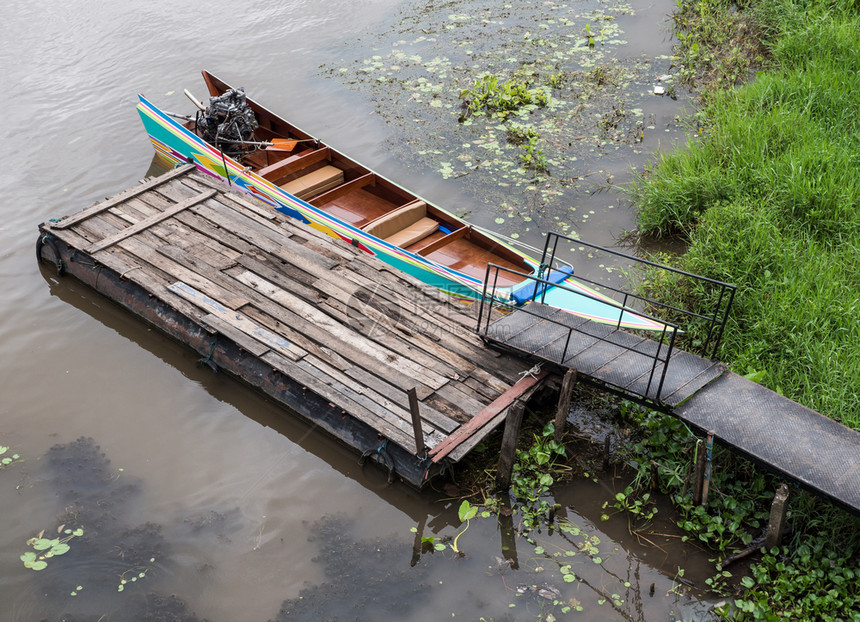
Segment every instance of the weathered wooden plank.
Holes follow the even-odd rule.
[[[305,356],[307,352],[278,335],[260,326],[242,314],[227,308],[218,302],[184,283],[178,282],[171,285],[168,289],[205,310],[220,320],[247,335],[266,347],[266,350],[272,350],[293,360],[297,360]],[[266,351],[255,351],[255,356],[260,356]]]
[[[201,258],[210,266],[218,270],[225,269],[235,264],[239,253],[222,245],[218,241],[202,235],[194,229],[186,225],[177,216],[153,225],[146,230],[164,243],[180,248],[189,254]],[[120,206],[125,210],[120,217],[126,220],[135,222],[162,213],[139,199],[134,199]]]
[[[268,329],[282,336],[290,342],[334,367],[342,371],[355,365],[331,349],[319,344],[281,320],[260,309],[253,302],[241,308],[244,314],[254,321]],[[272,307],[277,306],[273,303]]]
[[[463,384],[482,396],[482,397],[490,402],[497,398],[501,392],[495,390],[471,376],[461,380]]]
[[[363,367],[373,374],[405,388],[412,386],[417,382],[419,386],[419,394],[431,393],[434,389],[430,388],[425,381],[426,374],[409,374],[394,361],[378,360],[367,355],[366,348],[356,340],[343,339],[334,335],[326,326],[322,326],[302,312],[302,309],[295,311],[284,306],[274,299],[264,297],[265,301],[256,300],[254,304],[267,313],[317,343],[323,349],[334,351],[352,363]],[[285,300],[290,301],[291,297],[285,292]]]
[[[212,329],[231,340],[244,350],[255,356],[260,357],[271,350],[263,344],[232,324],[213,314],[208,314],[203,317],[203,322]]]
[[[241,271],[248,270],[260,276],[284,289],[300,297],[310,303],[315,304],[322,302],[323,298],[318,291],[290,278],[288,273],[293,271],[291,266],[280,261],[263,261],[247,255],[243,255],[237,259],[237,267],[231,272],[232,276]]]
[[[309,234],[314,233],[325,235],[312,228],[297,221],[291,221],[289,225],[284,225],[298,228],[297,231],[291,234],[290,239],[307,248],[328,257],[341,263],[350,261],[359,253],[364,252],[341,239],[326,235],[324,241],[320,240],[318,236]]]
[[[534,386],[546,376],[547,372],[543,371],[535,376],[526,375],[498,398],[476,415],[466,424],[459,428],[441,443],[433,448],[430,453],[434,462],[438,462],[447,455],[459,444],[474,433],[482,426],[509,406],[527,390]]]
[[[334,406],[340,409],[378,431],[387,438],[396,443],[411,453],[415,453],[416,448],[412,438],[374,413],[355,402],[338,389],[343,389],[348,392],[341,384],[337,389],[327,382],[325,378],[316,369],[302,366],[291,360],[272,352],[268,352],[260,358],[276,369],[330,402]]]
[[[388,329],[397,331],[397,336],[442,363],[457,370],[460,375],[466,374],[478,364],[472,360],[475,356],[480,356],[482,352],[467,348],[461,349],[469,355],[464,356],[450,348],[435,343],[445,335],[447,327],[433,314],[438,304],[428,300],[410,302],[387,289],[379,287],[361,285],[347,278],[336,284],[328,281],[320,280],[314,283],[314,287],[357,311],[349,315],[351,321],[358,319],[359,311],[367,316],[367,326],[375,325],[386,327],[379,335],[384,336],[388,334]],[[346,271],[336,270],[340,274],[346,275]],[[440,369],[436,369],[442,373],[451,373]]]
[[[440,342],[441,349],[449,353],[442,357],[455,356],[468,361],[472,366],[481,365],[492,369],[500,364],[495,360],[500,358],[500,354],[484,347],[480,339],[471,331],[458,324],[447,319],[451,304],[442,305],[431,297],[425,297],[423,289],[429,287],[423,284],[421,291],[403,282],[396,288],[384,286],[364,276],[357,274],[342,266],[332,271],[344,277],[340,282],[321,281],[313,283],[315,288],[345,303],[351,303],[354,295],[361,295],[362,287],[369,296],[379,297],[383,305],[390,304],[400,311],[401,323],[409,329],[422,335],[427,339]],[[412,295],[411,299],[402,295],[400,291],[409,291]],[[461,362],[448,361],[456,366],[461,366]]]
[[[340,371],[328,365],[323,361],[309,355],[303,363],[314,367],[331,380],[340,384],[352,392],[354,400],[373,412],[379,417],[384,419],[407,435],[414,434],[408,409],[408,404],[399,404],[387,399],[386,397],[359,383]],[[422,428],[426,435],[432,435],[435,429],[425,424]]]
[[[406,358],[398,353],[382,349],[370,340],[337,322],[314,306],[301,300],[251,272],[247,272],[237,277],[240,281],[261,292],[271,299],[329,332],[333,338],[352,343],[365,352],[366,356],[373,358],[391,367],[395,366],[407,375],[411,376],[432,388],[437,389],[447,383],[448,379]]]
[[[218,195],[216,202],[207,205],[218,214],[219,219],[227,219],[232,222],[219,221],[220,225],[241,236],[258,246],[263,246],[258,236],[262,236],[292,254],[301,256],[306,260],[325,269],[329,269],[341,263],[341,259],[334,259],[309,247],[292,240],[281,225],[259,215],[255,212],[243,207],[245,203],[237,202],[238,195],[234,192],[228,194],[222,193]],[[188,184],[194,184],[194,179],[187,179]],[[206,217],[213,217],[211,213]]]
[[[447,459],[456,462],[461,460],[489,435],[505,420],[507,412],[512,407],[508,407],[479,427],[470,437],[463,441],[453,450],[448,454]],[[521,402],[527,404],[534,394],[558,377],[550,375],[545,378],[524,392],[514,403]],[[527,407],[526,413],[530,412]]]
[[[477,399],[477,394],[469,394],[460,383],[449,383],[436,391],[437,394],[453,403],[457,404],[465,413],[471,417],[482,411],[486,407],[489,402],[485,402]]]
[[[94,205],[72,216],[67,217],[52,226],[57,229],[67,228],[100,213],[133,197],[149,191],[176,178],[186,174],[194,170],[195,166],[190,163],[181,167],[120,193],[108,200]]]
[[[431,406],[451,419],[458,422],[460,424],[464,424],[468,422],[471,415],[467,413],[457,404],[446,399],[435,392],[424,400],[424,403]]]
[[[371,388],[378,393],[395,402],[402,400],[407,391],[391,384],[377,377],[360,367],[353,366],[343,371],[344,373],[362,384]],[[447,434],[457,428],[460,424],[429,405],[423,403],[421,411],[422,418]],[[415,390],[419,401],[423,401],[431,394],[429,388],[418,385]]]
[[[415,363],[449,378],[455,379],[471,370],[474,365],[462,359],[457,360],[464,369],[458,369],[445,359],[456,357],[438,349],[433,350],[432,343],[409,330],[400,319],[395,309],[375,309],[372,300],[356,309],[358,301],[354,301],[352,306],[348,306],[348,315],[340,320],[353,325],[355,317],[363,317],[370,321],[370,329],[363,331],[363,335],[374,342],[409,357]]]
[[[254,213],[263,219],[277,226],[288,217],[279,212],[275,208],[260,200],[254,200],[247,198],[243,193],[225,186],[225,182],[216,180],[210,177],[196,174],[188,176],[184,181],[188,184],[193,186],[192,182],[218,190],[221,195],[233,202],[234,206],[240,206],[246,210]],[[290,232],[284,230],[284,235],[291,236]]]
[[[165,255],[142,241],[144,233],[139,235],[119,242],[120,247],[139,258],[173,277],[174,280],[182,281],[194,288],[219,301],[226,306],[232,309],[236,309],[248,303],[247,299],[236,295],[235,293],[170,259]]]
[[[490,387],[491,389],[500,393],[507,391],[510,386],[495,376],[477,366],[470,375],[476,380]],[[529,368],[531,364],[518,359],[518,367],[520,368],[515,377],[515,381],[519,379],[520,373]]]

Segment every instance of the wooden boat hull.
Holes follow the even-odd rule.
[[[220,151],[140,95],[137,108],[147,133],[157,153],[166,161],[175,165],[194,162],[199,170],[251,195],[287,215],[376,256],[387,264],[466,302],[482,298],[487,263],[501,263],[516,267],[516,272],[508,272],[513,282],[494,288],[495,299],[514,302],[517,290],[523,288],[529,275],[538,275],[539,262],[492,236],[472,230],[467,224],[440,208],[432,206],[436,213],[457,226],[467,228],[482,244],[472,256],[467,270],[449,266],[424,256],[388,242],[294,195]],[[663,324],[627,311],[620,312],[617,303],[595,290],[570,279],[563,286],[572,286],[578,293],[560,288],[547,289],[548,303],[568,311],[596,321],[634,329],[663,330]],[[258,114],[266,115],[269,121],[285,127],[306,139],[321,142],[249,100]],[[205,71],[204,76],[211,91],[229,88]],[[371,171],[373,175],[410,198],[421,199]],[[341,160],[367,170],[345,156],[327,148]]]
[[[234,187],[250,194],[288,216],[295,218],[333,237],[340,238],[378,257],[386,263],[428,284],[461,298],[468,299],[480,298],[483,287],[483,279],[448,267],[389,243],[331,215],[292,195],[217,150],[160,110],[141,95],[138,111],[152,143],[159,155],[174,165],[193,161],[200,171],[229,183]],[[498,246],[518,255],[533,274],[538,266],[536,261],[499,240],[493,240]],[[497,296],[505,297],[505,293],[517,287],[498,288]]]

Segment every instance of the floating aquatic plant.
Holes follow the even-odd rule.
[[[373,94],[383,119],[404,132],[390,147],[435,170],[444,179],[470,178],[463,188],[476,191],[494,218],[504,201],[514,199],[521,208],[505,220],[515,225],[523,215],[541,216],[535,226],[544,229],[552,225],[550,208],[575,202],[572,194],[593,193],[604,159],[616,160],[645,152],[640,146],[648,129],[638,116],[624,115],[608,133],[597,121],[617,102],[638,107],[653,80],[653,62],[670,62],[669,56],[650,59],[627,51],[618,17],[635,12],[624,0],[579,5],[552,3],[471,7],[469,15],[458,14],[452,19],[449,9],[424,9],[402,20],[394,37],[384,36],[367,56],[357,57],[350,66],[327,66],[326,72]],[[519,143],[507,139],[508,125],[517,125],[541,136],[536,144],[525,135]],[[451,30],[438,30],[441,23],[451,26]],[[587,31],[596,45],[588,46]]]
[[[470,520],[476,516],[479,508],[470,504],[468,500],[463,500],[458,511],[458,516],[461,522],[466,522],[466,526],[454,539],[451,547],[457,555],[464,555],[464,553],[459,550],[457,544],[460,536],[469,528]]]
[[[78,528],[74,530],[65,528],[62,524],[57,530],[57,535],[61,534],[65,537],[49,538],[44,537],[44,530],[35,537],[28,540],[27,543],[34,551],[27,551],[19,557],[26,568],[39,571],[47,567],[47,559],[65,554],[70,550],[69,542],[75,537],[83,536],[84,532],[83,528]]]
[[[129,568],[120,575],[120,581],[117,587],[117,592],[123,592],[127,583],[134,583],[141,579],[145,578],[147,573],[150,569],[150,567],[139,566],[139,567]],[[149,560],[152,563],[156,562],[154,557]]]
[[[6,446],[0,446],[0,456],[4,456],[0,460],[0,470],[14,462],[22,461],[20,455],[16,453],[11,455],[5,455],[9,451],[10,447]]]

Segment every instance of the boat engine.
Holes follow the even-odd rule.
[[[247,102],[244,89],[231,89],[219,96],[210,98],[209,106],[197,115],[196,124],[199,135],[205,140],[228,155],[235,157],[255,148],[242,144],[252,140],[253,132],[258,128],[258,123],[254,114]]]

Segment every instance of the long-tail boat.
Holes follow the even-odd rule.
[[[494,274],[495,297],[520,303],[528,301],[536,286],[532,276],[538,276],[539,263],[510,245],[476,228],[365,167],[247,98],[243,89],[235,89],[204,70],[203,75],[210,97],[208,107],[186,92],[198,109],[194,117],[167,113],[139,95],[138,111],[151,141],[159,155],[171,164],[194,162],[199,169],[252,195],[283,213],[375,255],[388,264],[459,298],[476,299],[482,296],[488,263],[502,268]],[[598,321],[616,324],[621,313],[623,327],[661,331],[663,324],[627,311],[622,314],[616,302],[568,278],[573,272],[570,268],[539,275],[555,283],[565,283],[565,288],[543,285],[542,301]]]

